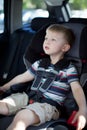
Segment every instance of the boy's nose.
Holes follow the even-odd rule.
[[[46,44],[50,44],[50,40],[48,40],[47,39]]]

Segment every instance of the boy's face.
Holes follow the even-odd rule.
[[[67,51],[68,51],[70,47],[66,40],[65,41],[64,34],[61,32],[57,32],[49,30],[46,31],[45,39],[43,44],[43,48],[46,54],[50,55],[50,56],[54,55],[55,56],[59,54],[59,55],[63,54]]]

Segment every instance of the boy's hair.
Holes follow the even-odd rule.
[[[65,38],[70,46],[72,46],[72,44],[73,44],[75,40],[75,36],[73,31],[69,28],[62,25],[57,24],[53,24],[51,25],[46,29],[49,30],[56,32],[59,32],[63,33]]]

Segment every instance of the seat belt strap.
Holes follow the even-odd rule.
[[[38,90],[39,86],[40,86],[41,82],[43,75],[42,77],[43,73],[42,71],[37,71],[36,77],[35,78],[31,87],[32,90]]]
[[[41,85],[39,89],[41,92],[45,92],[49,89],[56,77],[56,75],[52,73],[46,72],[46,77],[47,75],[46,80],[46,81]]]
[[[39,72],[38,70],[37,75],[31,87],[32,90],[36,90],[36,91],[40,90],[42,92],[46,92],[48,90],[55,79],[56,78],[56,74],[52,72],[40,71]],[[45,79],[45,80],[43,83],[42,80],[44,77]]]

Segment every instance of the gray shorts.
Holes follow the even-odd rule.
[[[40,103],[36,102],[32,104],[28,104],[30,105],[26,106],[26,109],[32,110],[33,111],[39,116],[40,122],[39,124],[41,124],[51,120],[52,119],[57,120],[59,117],[59,112],[56,108],[56,107],[51,105],[47,103]]]
[[[18,111],[23,107],[25,107],[28,103],[28,95],[27,94],[23,92],[24,93],[19,93],[13,94],[3,99],[2,102],[5,102],[7,105],[9,111],[9,115],[14,114]]]
[[[59,112],[56,108],[56,107],[51,105],[47,103],[41,103],[35,102],[32,104],[27,105],[28,103],[28,95],[25,93],[17,93],[15,94],[11,94],[13,95],[9,96],[2,100],[2,102],[5,102],[6,103],[9,110],[9,115],[14,114],[19,111],[19,110],[23,108],[31,110],[35,112],[38,116],[40,120],[40,123],[39,124],[45,123],[47,121],[51,121],[49,120],[53,119],[55,120],[59,118]]]

